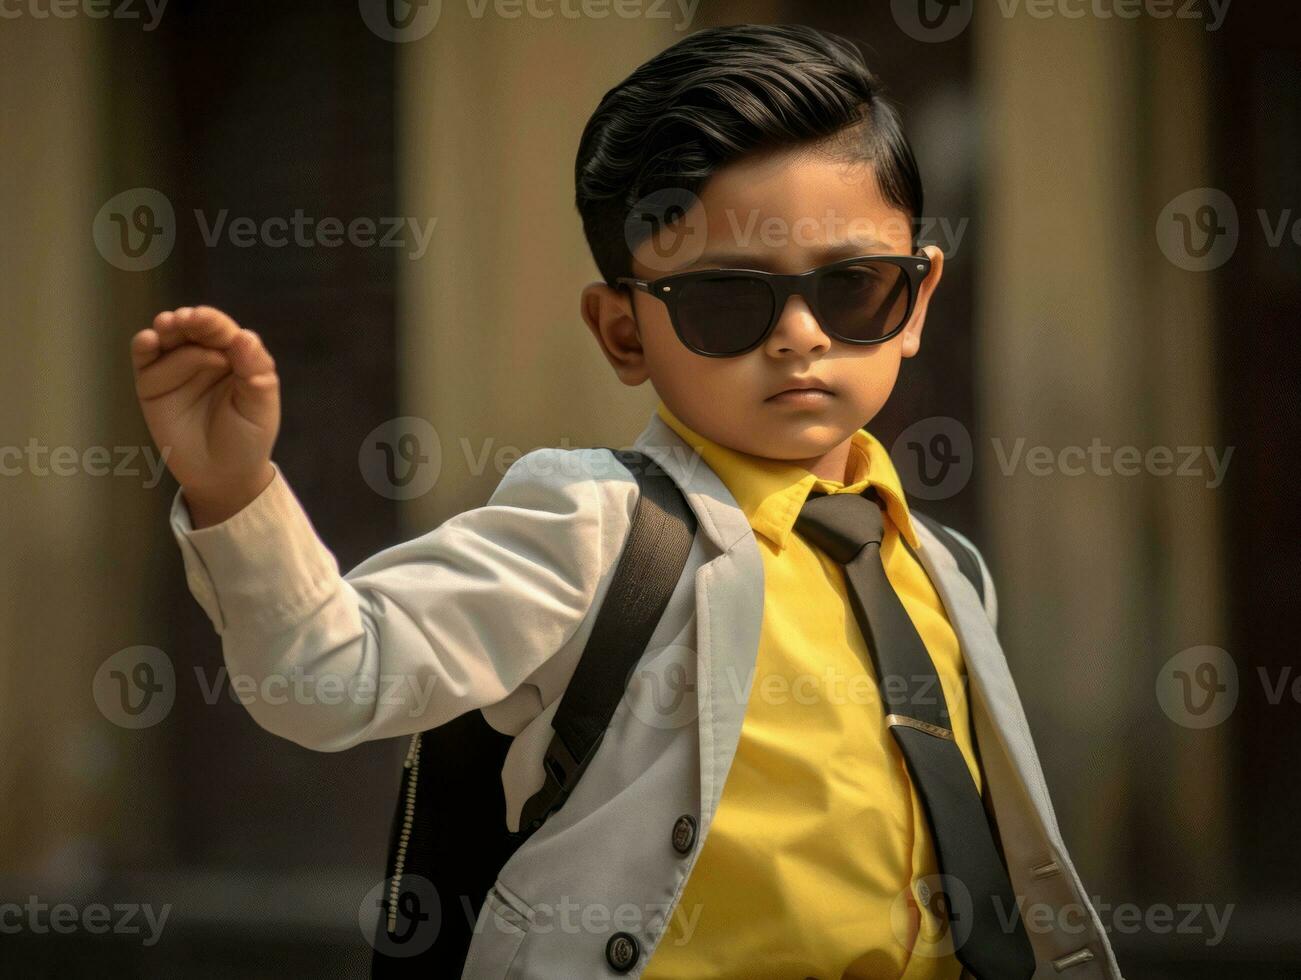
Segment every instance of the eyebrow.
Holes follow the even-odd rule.
[[[755,252],[712,252],[706,249],[689,268],[694,270],[707,267],[769,270],[773,263],[771,250]],[[814,268],[844,259],[870,254],[892,254],[890,247],[876,240],[852,240],[820,246],[813,250],[814,262],[809,268]]]

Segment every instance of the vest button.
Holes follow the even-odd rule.
[[[637,939],[632,935],[626,932],[618,932],[611,936],[606,947],[606,957],[610,966],[619,973],[627,973],[637,961],[639,954],[639,945]]]
[[[677,852],[684,855],[690,852],[696,839],[696,823],[693,817],[687,814],[683,814],[676,819],[672,832],[672,845]]]

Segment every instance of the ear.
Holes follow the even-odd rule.
[[[639,385],[649,378],[645,358],[630,291],[614,288],[603,282],[592,282],[582,289],[580,301],[581,316],[621,382],[631,386]]]
[[[935,245],[923,246],[922,252],[931,260],[930,270],[920,285],[917,299],[908,324],[901,333],[901,341],[900,352],[902,357],[911,357],[918,353],[929,302],[942,277],[944,256],[942,251]]]

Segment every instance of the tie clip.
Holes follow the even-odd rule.
[[[886,715],[885,721],[888,726],[893,727],[897,725],[916,729],[942,739],[954,740],[954,736],[951,730],[946,728],[915,719],[908,716],[896,714]]]

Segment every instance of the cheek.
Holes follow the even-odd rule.
[[[709,366],[710,359],[694,354],[683,345],[674,330],[670,319],[662,304],[656,303],[655,308],[641,318],[641,336],[649,370],[667,384],[674,385],[683,375],[694,376],[703,373]]]
[[[646,355],[647,370],[653,385],[683,421],[706,419],[724,414],[733,406],[744,404],[748,395],[759,387],[752,377],[754,369],[745,358],[713,358],[695,354],[682,344],[669,323],[644,325],[643,347]]]
[[[674,331],[666,313],[661,307],[652,314],[641,318],[641,338],[648,374],[654,387],[667,402],[679,403],[701,389],[708,359],[695,355],[682,344]]]
[[[902,357],[900,338],[896,338],[865,356],[858,358],[847,373],[849,381],[848,386],[857,409],[875,413],[889,397],[899,374]]]

